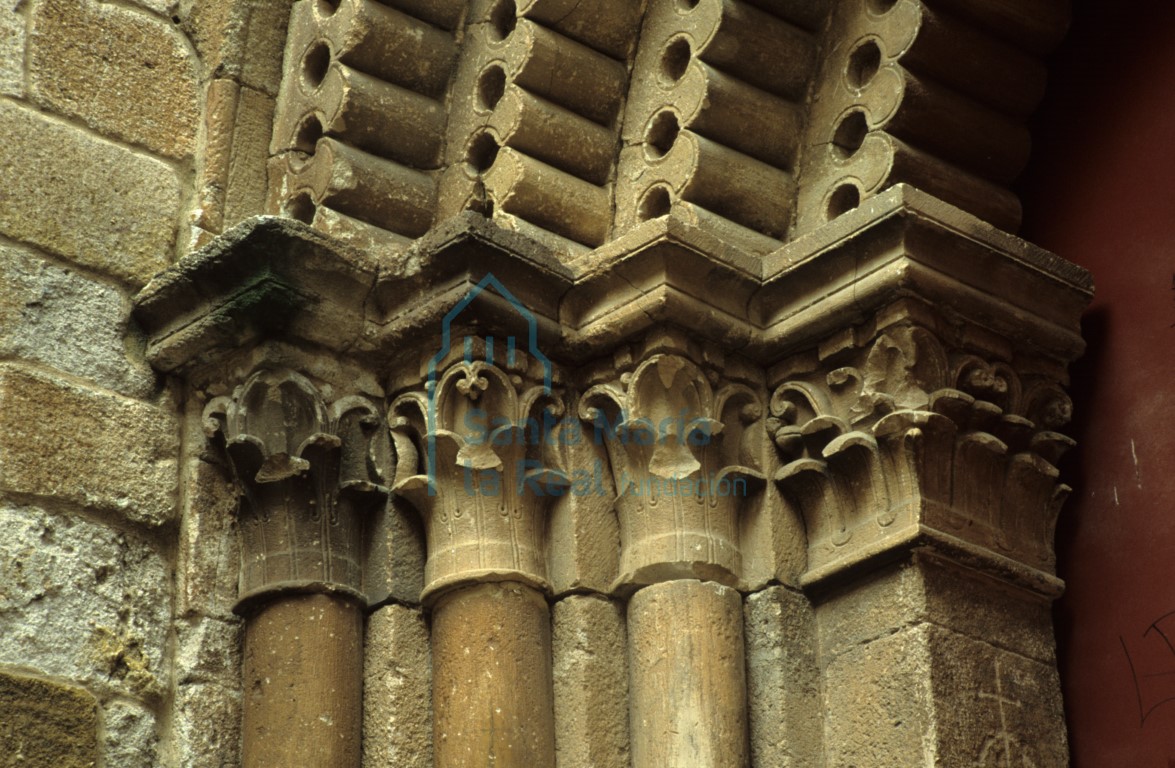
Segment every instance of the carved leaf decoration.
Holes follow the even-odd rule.
[[[422,461],[425,465],[424,473],[409,476],[398,479],[392,489],[399,495],[408,500],[425,519],[439,506],[439,494],[441,489],[453,486],[452,478],[464,471],[457,458],[464,442],[459,436],[447,431],[442,431],[431,438],[437,466],[430,472],[426,448]],[[461,488],[460,481],[456,481],[456,487]],[[441,482],[441,478],[446,478],[449,482]]]
[[[227,439],[226,435],[229,409],[233,407],[231,399],[227,397],[218,397],[211,400],[205,407],[202,414],[202,428],[207,439],[212,440],[218,436],[222,439]]]
[[[431,511],[439,490],[436,483],[431,482],[426,475],[414,475],[397,483],[393,489],[397,495],[406,500],[413,506],[422,517],[427,516]]]
[[[947,371],[946,355],[937,339],[924,329],[904,327],[895,329],[881,335],[871,348],[865,364],[863,401],[866,405],[862,413],[877,405],[884,405],[886,412],[894,410],[914,410],[924,408],[929,400],[929,393],[942,387],[946,383]]]
[[[1073,448],[1077,443],[1071,438],[1056,432],[1046,431],[1035,434],[1031,442],[1031,449],[1043,459],[1053,466],[1057,466],[1064,453]]]
[[[674,356],[665,355],[655,358],[655,369],[662,385],[667,390],[673,389],[678,373],[684,369],[687,363],[684,359]]]
[[[232,466],[242,487],[247,491],[261,469],[265,460],[265,451],[264,446],[259,439],[250,435],[239,435],[228,442],[226,448]]]
[[[435,405],[436,429],[444,429],[460,434],[467,434],[470,429],[490,419],[490,427],[495,419],[505,419],[513,423],[520,418],[518,406],[518,395],[508,375],[502,371],[481,361],[470,363],[462,362],[447,370],[438,383]]]
[[[236,407],[230,414],[229,430],[237,434],[248,434],[259,438],[269,454],[285,453],[296,455],[302,445],[314,435],[328,430],[328,415],[324,404],[316,389],[308,379],[292,371],[260,371],[249,378],[235,397]]]
[[[727,466],[715,473],[715,483],[720,483],[724,480],[729,480],[732,484],[738,480],[743,480],[746,484],[748,495],[760,492],[766,484],[766,475],[754,468],[745,466]]]
[[[265,459],[254,478],[258,483],[273,483],[299,475],[309,470],[310,462],[302,458],[289,455],[285,453],[276,453],[269,456]]]
[[[968,421],[975,399],[972,395],[955,389],[944,389],[934,392],[930,399],[930,410],[948,418],[957,425],[965,425]]]
[[[1028,390],[1024,397],[1026,403],[1025,416],[1045,430],[1059,430],[1070,422],[1073,414],[1072,401],[1064,391],[1050,383],[1037,383]]]
[[[394,475],[394,461],[389,432],[383,428],[383,423],[376,408],[363,397],[348,397],[335,402],[330,408],[333,432],[340,439],[342,451],[339,458],[341,483],[368,481],[384,485]]]

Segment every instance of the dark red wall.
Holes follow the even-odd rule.
[[[1026,214],[1024,237],[1092,271],[1098,294],[1082,325],[1090,349],[1073,371],[1073,390],[1077,415],[1073,431],[1081,444],[1064,470],[1075,491],[1063,511],[1058,534],[1059,568],[1069,587],[1056,612],[1063,682],[1074,768],[1173,768],[1175,762],[1175,46],[1175,2],[1078,1],[1070,38],[1053,59],[1050,92],[1034,130],[1036,153],[1023,185]]]

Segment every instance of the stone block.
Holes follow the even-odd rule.
[[[170,608],[170,566],[149,544],[131,535],[79,518],[55,515],[34,507],[0,504],[0,596],[0,663],[34,667],[51,676],[77,681],[99,694],[151,700],[162,695],[168,672],[164,664]]]
[[[236,529],[238,495],[225,469],[199,458],[190,459],[183,482],[185,489],[185,505],[179,525],[176,610],[178,616],[203,615],[228,620],[234,618],[233,609],[237,599],[240,562],[240,548]],[[203,431],[197,431],[198,436],[203,440]]]
[[[177,686],[170,729],[171,750],[176,756],[175,768],[223,768],[240,765],[241,717],[241,697],[239,689],[212,684],[182,684]]]
[[[852,649],[830,662],[824,676],[826,764],[836,766],[933,766],[934,715],[929,653],[924,642],[924,628],[913,628]]]
[[[392,599],[406,603],[419,603],[421,597],[426,556],[424,531],[417,512],[404,500],[395,497],[386,506],[371,517],[367,524],[369,545],[364,588],[369,602],[377,603]]]
[[[3,0],[0,4],[0,95],[20,97],[23,93],[24,81],[25,23],[24,17],[17,10],[21,0]]]
[[[931,622],[979,640],[998,643],[1023,655],[1046,663],[1055,664],[1055,646],[1049,600],[1009,586],[977,572],[928,555],[918,555],[910,562],[885,568],[821,600],[818,612],[819,645],[825,658],[912,624]]]
[[[105,704],[102,708],[104,765],[122,768],[155,768],[159,763],[157,759],[159,748],[155,714],[140,705],[116,699]]]
[[[829,663],[825,679],[827,758],[828,765],[902,765],[985,766],[1008,765],[1061,766],[1069,763],[1058,677],[1055,668],[929,624],[911,627],[848,651]]]
[[[176,684],[214,683],[229,688],[239,686],[242,652],[242,623],[240,619],[226,621],[210,618],[188,618],[175,621],[174,673]]]
[[[83,131],[11,102],[0,101],[0,134],[6,137],[0,148],[0,231],[13,239],[24,240],[138,287],[169,263],[182,199],[179,179],[175,171],[166,164],[90,135]]]
[[[274,117],[275,99],[263,92],[247,87],[241,87],[235,114],[231,152],[229,158],[224,227],[229,227],[249,217],[264,213],[267,190],[267,172],[268,150]]]
[[[815,644],[815,618],[811,605],[806,597],[783,587],[774,586],[746,597],[744,611],[751,756],[751,765],[778,768],[802,768],[819,764],[821,760],[822,736],[820,677]]]
[[[281,80],[283,56],[291,2],[241,2],[237,0],[209,0],[195,4],[183,25],[204,64],[205,72],[232,79],[248,87],[276,96]]]
[[[247,218],[264,212],[267,189],[268,149],[274,116],[275,99],[263,92],[243,86],[231,79],[219,78],[209,83],[204,117],[206,139],[203,149],[203,163],[198,172],[199,204],[193,215],[195,225],[218,233]]]
[[[24,366],[0,364],[0,432],[5,438],[0,444],[0,490],[55,498],[118,515],[139,524],[158,527],[172,518],[176,501],[176,424],[165,410],[104,391],[92,390]]]
[[[627,696],[628,678],[624,609],[606,598],[595,596],[571,595],[555,604],[553,618],[553,660],[555,695],[556,768],[627,768],[630,764]]]
[[[619,574],[620,546],[620,527],[614,508],[615,486],[604,448],[593,438],[562,445],[562,470],[577,483],[570,492],[551,501],[548,514],[549,577],[555,594],[584,589],[607,593]]]
[[[132,397],[149,397],[156,389],[156,379],[136,343],[127,339],[130,303],[121,291],[110,285],[92,280],[67,267],[52,262],[31,250],[0,242],[0,356],[37,361]]]
[[[40,0],[33,7],[30,39],[29,88],[34,100],[57,112],[79,119],[98,132],[170,157],[185,158],[193,154],[198,124],[197,61],[182,33],[171,22],[137,10],[85,0]]]
[[[431,768],[433,761],[432,699],[431,658],[428,631],[420,610],[396,605],[388,605],[372,613],[368,619],[365,649],[363,768]]]
[[[11,768],[30,766],[53,766],[57,768],[93,768],[98,757],[98,730],[97,703],[93,696],[84,689],[24,676],[0,673],[0,744],[3,748],[0,758],[0,767]]]

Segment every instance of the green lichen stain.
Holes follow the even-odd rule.
[[[109,679],[121,682],[138,695],[148,697],[158,697],[161,693],[160,682],[150,670],[150,662],[143,652],[140,639],[100,626],[95,628],[91,641],[94,661]]]

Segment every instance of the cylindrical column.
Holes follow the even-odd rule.
[[[327,405],[313,381],[289,369],[258,369],[229,397],[215,398],[203,411],[208,436],[220,435],[242,495],[239,503],[241,555],[240,598],[235,610],[245,617],[243,673],[243,767],[359,768],[361,755],[365,596],[361,592],[366,554],[362,543],[365,520],[386,503],[387,489],[379,482],[390,474],[391,446],[374,403],[359,395],[344,396]]]
[[[361,704],[363,645],[363,613],[359,605],[348,597],[324,594],[282,594],[260,605],[246,620],[244,656],[243,768],[273,768],[277,766],[302,766],[317,768],[356,768],[360,765],[362,711]]]
[[[441,597],[433,611],[432,638],[435,760],[437,768],[463,768],[467,766],[492,765],[496,768],[552,768],[555,764],[551,662],[551,634],[548,604],[540,591],[516,582],[495,582],[462,587]]]
[[[746,708],[746,687],[741,596],[737,590],[711,582],[677,580],[644,587],[631,598],[628,608],[628,635],[630,666],[630,719],[633,768],[745,768],[749,765]]]

